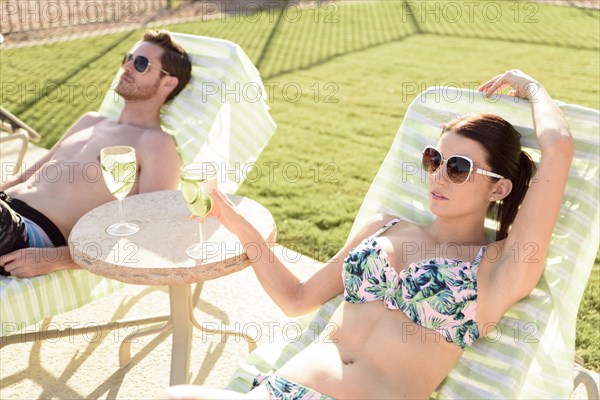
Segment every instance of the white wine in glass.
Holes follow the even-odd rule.
[[[213,163],[192,163],[182,167],[181,174],[181,189],[183,198],[186,205],[192,214],[200,218],[204,218],[209,213],[212,208],[212,190],[217,187],[217,166]],[[203,248],[204,234],[203,230],[204,226],[203,223],[199,223],[199,243],[192,245],[186,249],[186,253],[190,258],[199,259],[205,258],[205,252]]]
[[[102,149],[100,154],[102,174],[105,182],[111,193],[118,199],[120,214],[120,222],[107,227],[106,232],[113,236],[126,236],[131,235],[139,231],[139,227],[135,224],[125,222],[123,208],[123,200],[132,188],[136,178],[136,160],[135,151],[132,147],[126,146],[110,146]]]

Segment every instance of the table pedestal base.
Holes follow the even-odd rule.
[[[163,325],[144,328],[127,336],[120,345],[119,354],[120,367],[126,366],[131,358],[130,351],[131,343],[137,338],[172,330],[173,334],[172,345],[171,366],[170,385],[184,384],[188,383],[189,365],[192,335],[192,326],[206,333],[217,333],[223,335],[231,335],[242,338],[248,342],[250,352],[256,348],[256,342],[254,338],[232,327],[214,328],[205,328],[195,319],[193,311],[199,292],[195,293],[193,300],[190,283],[182,285],[169,285],[170,316],[167,322]]]

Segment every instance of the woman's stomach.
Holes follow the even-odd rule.
[[[321,335],[279,370],[277,374],[322,393],[340,399],[352,398],[359,399],[378,398],[428,398],[460,358],[462,352],[456,344],[448,343],[438,332],[418,326],[400,310],[387,310],[379,300],[371,303],[355,304],[344,302],[337,310]]]

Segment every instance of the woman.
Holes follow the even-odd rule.
[[[531,103],[535,128],[542,156],[537,173],[530,158],[521,150],[519,135],[509,123],[496,116],[487,114],[457,119],[446,125],[436,146],[425,148],[422,165],[428,172],[430,209],[436,218],[431,225],[417,225],[389,216],[375,216],[321,269],[302,283],[274,257],[260,257],[253,265],[254,271],[270,297],[290,316],[307,313],[343,291],[345,300],[330,320],[340,328],[329,340],[318,340],[306,347],[273,375],[256,379],[256,387],[244,398],[290,399],[349,398],[428,398],[456,364],[466,348],[488,331],[514,303],[529,295],[542,275],[551,235],[560,207],[573,152],[572,139],[565,119],[542,85],[519,70],[511,70],[490,80],[478,89],[488,96],[507,86],[511,87],[509,94],[528,99]],[[240,215],[226,196],[215,190],[213,214],[246,245],[260,243],[262,255],[270,251],[255,228]],[[175,398],[236,398],[244,395],[189,386],[170,388],[169,395]],[[495,243],[488,244],[484,232],[484,219],[489,212],[497,213],[499,224]],[[514,248],[532,244],[538,246],[533,260],[515,258]],[[408,243],[421,249],[417,254],[402,254]],[[435,258],[421,259],[432,249],[443,249]],[[486,250],[495,245],[494,257],[486,257]]]

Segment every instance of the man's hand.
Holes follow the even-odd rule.
[[[55,248],[27,248],[14,251],[0,257],[0,264],[11,276],[21,278],[28,278],[46,274],[55,271],[63,269],[75,269],[80,267],[73,262],[70,256],[68,246]]]

